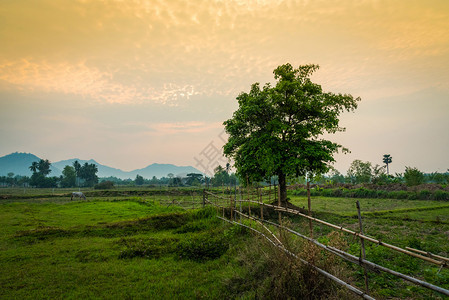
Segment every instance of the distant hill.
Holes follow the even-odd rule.
[[[109,177],[111,176],[119,178],[124,179],[130,178],[128,172],[123,171],[119,169],[114,168],[100,164],[94,160],[93,159],[87,160],[83,160],[75,158],[75,159],[62,160],[62,161],[57,162],[53,163],[54,166],[62,170],[63,170],[66,165],[74,166],[72,165],[76,161],[77,161],[82,165],[86,163],[86,162],[89,164],[93,164],[97,165],[98,171],[97,176],[100,177]]]
[[[130,178],[135,178],[137,174],[146,178],[151,179],[154,175],[158,178],[165,177],[170,173],[177,177],[184,177],[190,173],[198,173],[202,174],[203,173],[193,167],[189,166],[176,166],[172,164],[160,164],[154,163],[142,169],[133,170],[135,171],[128,172],[132,177]]]
[[[74,158],[56,162],[52,162],[50,176],[58,176],[62,175],[62,171],[66,165],[73,166],[73,162],[77,160],[82,165],[85,163],[93,164],[97,165],[98,169],[97,175],[100,177],[109,177],[111,176],[123,179],[134,179],[138,175],[151,179],[154,175],[158,178],[165,177],[170,173],[182,177],[189,173],[203,173],[193,167],[189,166],[178,166],[171,164],[159,164],[155,163],[143,168],[127,172],[119,169],[100,164],[93,159],[85,160]],[[31,176],[32,174],[29,168],[34,161],[39,161],[41,158],[29,153],[20,153],[16,152],[2,157],[0,157],[0,176],[7,176],[8,172],[13,172],[14,175]]]
[[[15,175],[27,176],[31,176],[32,172],[29,168],[33,162],[39,162],[40,158],[30,153],[22,153],[17,152],[1,157],[0,158],[0,176],[7,176],[7,174],[11,172]],[[61,170],[52,164],[50,176],[59,176],[62,174]]]

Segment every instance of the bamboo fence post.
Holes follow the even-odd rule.
[[[271,181],[270,181],[268,193],[268,203],[272,204],[271,203]]]
[[[232,195],[231,193],[229,197],[230,201],[230,220],[233,220],[233,202]]]
[[[250,195],[249,182],[248,175],[247,178],[247,188],[248,204],[248,214],[251,215],[251,210]]]
[[[307,180],[307,189],[308,207],[308,214],[311,218],[312,215],[311,210],[311,205],[310,188],[310,182],[308,177]],[[309,223],[310,237],[313,238],[313,224],[311,219],[309,219]]]
[[[363,229],[361,215],[360,205],[359,201],[356,201],[356,205],[358,213],[358,218],[359,224],[360,234],[363,234]],[[368,278],[368,274],[366,266],[364,266],[364,273],[365,285],[366,293],[369,293]],[[365,248],[364,239],[362,238],[360,238],[361,246],[361,255],[360,255],[365,261],[366,257]]]
[[[239,189],[239,201],[240,199],[239,206],[239,210],[241,214],[242,212],[242,190]],[[242,217],[240,213],[239,218],[240,223],[242,223]]]
[[[205,200],[206,196],[206,192],[205,191],[207,190],[203,189],[202,202],[202,207],[205,208],[205,203],[206,201]]]
[[[262,193],[259,188],[259,193],[260,207],[261,217],[262,221],[264,219],[263,212],[262,197]]]
[[[278,206],[281,207],[281,205],[280,194],[277,193],[280,193],[280,188],[278,192],[277,188],[275,184],[275,195],[277,195],[278,201]],[[278,211],[279,223],[281,226],[282,224],[282,218],[281,211]]]

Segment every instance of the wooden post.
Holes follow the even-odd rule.
[[[230,201],[230,220],[233,221],[233,199],[231,193],[229,197]]]
[[[271,205],[271,178],[270,180],[269,189],[269,194],[268,201]]]
[[[359,224],[360,234],[363,234],[362,220],[361,217],[360,204],[358,200],[356,203],[357,210],[358,212],[358,216]],[[364,270],[365,284],[366,293],[369,293],[368,280],[368,275],[367,271],[366,266],[364,266]],[[365,248],[364,242],[364,239],[360,238],[361,244],[361,256],[365,261],[366,257]]]
[[[281,207],[281,204],[280,195],[277,195],[278,191],[276,185],[275,186],[275,195],[279,196],[277,197],[278,199],[278,206]],[[281,226],[282,224],[282,220],[281,211],[278,211],[279,223]],[[279,192],[280,194],[280,191]]]
[[[205,191],[207,190],[203,189],[202,204],[203,209],[205,207],[206,193]]]
[[[248,215],[251,216],[251,203],[249,202],[250,200],[250,196],[249,183],[248,174],[247,177],[247,188],[248,204]]]
[[[239,219],[240,223],[242,223],[242,201],[239,201],[239,212],[240,210]],[[242,190],[239,189],[239,200],[242,200]]]
[[[262,222],[264,220],[263,211],[263,207],[262,196],[262,192],[259,190],[260,210],[261,214],[261,218]]]
[[[310,182],[307,178],[307,189],[308,207],[308,214],[311,218],[312,213],[311,212],[311,205],[310,188]],[[313,224],[311,219],[309,219],[309,225],[310,233],[310,237],[313,238]]]

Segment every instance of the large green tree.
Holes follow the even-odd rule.
[[[296,69],[289,64],[278,66],[274,71],[275,87],[267,83],[262,89],[258,83],[253,84],[250,91],[241,93],[237,98],[239,107],[234,113],[232,118],[224,122],[225,129],[229,136],[228,140],[224,147],[225,155],[234,159],[236,169],[239,176],[244,178],[248,177],[252,181],[268,180],[273,174],[278,176],[280,191],[280,199],[282,204],[286,204],[287,200],[286,183],[287,176],[297,176],[310,175],[326,172],[330,163],[334,161],[333,155],[340,149],[344,149],[341,145],[322,138],[323,134],[339,132],[344,130],[339,124],[339,115],[344,111],[351,111],[357,108],[357,103],[360,99],[347,94],[336,94],[323,91],[320,85],[312,82],[310,77],[319,67],[315,65],[307,65],[301,66]]]

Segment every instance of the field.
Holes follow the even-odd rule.
[[[242,260],[250,260],[249,255],[241,252],[260,251],[247,245],[261,242],[251,235],[219,220],[213,208],[199,209],[201,202],[200,193],[180,196],[149,192],[141,196],[133,196],[131,191],[119,191],[116,195],[88,197],[87,201],[71,201],[65,190],[4,190],[0,191],[0,205],[0,295],[1,299],[83,298],[124,299],[200,299],[238,298],[251,299],[264,296],[273,279],[256,274],[252,267],[261,262],[257,256],[250,267]],[[412,200],[360,199],[365,234],[402,247],[411,247],[448,257],[449,251],[449,202]],[[367,244],[367,259],[448,289],[449,285],[449,271],[371,244]],[[358,222],[354,199],[313,197],[312,204],[315,216],[358,231]],[[376,298],[441,298],[436,294],[383,274],[370,274],[370,287]],[[357,286],[363,288],[363,271],[358,267],[344,264],[349,279]],[[325,226],[314,225],[314,236],[325,243],[332,231]],[[359,241],[351,237],[345,237],[345,243],[352,254],[359,255]],[[289,217],[297,230],[307,232],[309,223],[297,217]],[[307,206],[307,198],[291,196],[293,203],[300,207]],[[177,204],[197,202],[195,209],[186,210]]]

